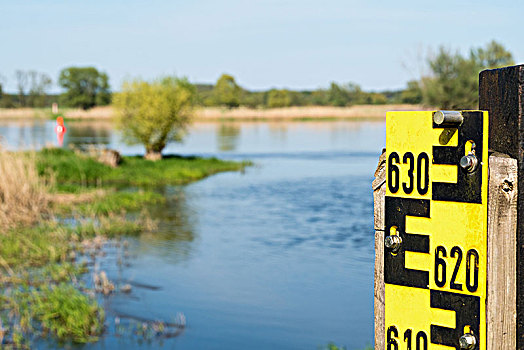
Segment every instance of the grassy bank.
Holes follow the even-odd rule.
[[[0,295],[0,343],[3,347],[28,348],[34,339],[51,336],[62,344],[94,342],[104,332],[105,314],[103,308],[96,302],[95,291],[106,294],[117,292],[122,286],[114,285],[104,273],[90,270],[102,255],[105,244],[122,246],[120,237],[150,231],[156,226],[143,209],[150,204],[161,204],[167,199],[149,186],[187,183],[221,171],[241,170],[248,164],[209,159],[173,157],[157,162],[146,161],[136,157],[124,157],[121,166],[113,168],[98,162],[86,154],[60,149],[48,149],[35,153],[11,153],[0,149],[0,213],[0,271],[1,290]],[[93,282],[83,277],[87,271],[93,272]],[[117,190],[123,186],[134,186],[131,190]],[[164,328],[162,323],[154,323],[155,329]],[[130,216],[127,211],[137,213]]]
[[[197,121],[254,120],[266,121],[321,120],[356,120],[365,119],[384,120],[386,111],[405,110],[422,110],[427,109],[420,105],[400,104],[393,105],[358,105],[347,107],[312,106],[274,108],[261,108],[259,109],[242,107],[230,109],[226,108],[210,107],[200,108],[195,111],[194,119]],[[114,112],[112,106],[106,107],[97,107],[86,111],[78,109],[61,109],[59,113],[69,120],[77,119],[84,120],[96,119],[99,120],[111,120],[114,116]],[[38,109],[25,108],[21,109],[0,109],[0,119],[18,119],[49,118],[53,117],[50,109]]]
[[[150,161],[138,156],[134,157],[123,157],[122,162],[118,167],[114,168],[98,162],[87,155],[83,155],[70,150],[58,149],[45,149],[37,154],[38,171],[41,176],[52,174],[61,187],[74,187],[79,185],[88,186],[106,186],[110,185],[141,186],[175,185],[187,183],[204,178],[219,172],[241,170],[251,163],[219,160],[215,158],[208,158],[173,156],[167,156],[161,161]]]

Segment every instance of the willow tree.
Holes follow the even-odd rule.
[[[187,81],[189,80],[172,77],[167,77],[151,82],[144,81],[138,79],[124,82],[121,91],[114,97],[114,105],[117,111],[119,128],[122,132],[125,140],[131,144],[142,143],[146,150],[145,159],[157,160],[162,158],[161,152],[168,142],[181,142],[186,132],[191,120],[195,99],[195,87]]]

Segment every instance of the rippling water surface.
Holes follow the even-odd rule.
[[[263,123],[195,124],[184,144],[170,144],[166,152],[212,156],[227,159],[250,159],[256,164],[242,173],[223,173],[189,185],[161,189],[168,199],[166,206],[152,208],[153,216],[161,221],[157,231],[131,240],[131,265],[119,270],[109,254],[103,264],[111,277],[133,282],[135,286],[129,295],[117,294],[103,300],[108,311],[108,333],[102,340],[84,348],[149,348],[206,349],[315,349],[332,341],[349,349],[361,349],[373,342],[373,208],[371,183],[379,154],[384,144],[384,127],[382,123],[360,122],[306,122],[302,123]],[[150,319],[173,320],[179,312],[187,318],[187,329],[176,338],[140,342],[135,338],[115,336],[114,315],[134,315]],[[124,145],[110,124],[95,122],[69,123],[65,143],[70,144],[104,144],[128,154],[142,153],[142,147]],[[0,122],[0,133],[10,148],[40,147],[54,141],[53,122],[34,123]]]

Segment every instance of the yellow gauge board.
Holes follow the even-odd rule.
[[[384,257],[386,350],[460,349],[459,338],[465,334],[475,337],[476,349],[486,349],[486,343],[487,237],[488,133],[488,113],[480,111],[462,111],[462,124],[451,127],[440,127],[433,122],[433,112],[429,111],[388,112],[386,118],[386,161],[385,236],[401,236],[400,248],[396,250],[386,247]],[[474,168],[466,170],[460,166],[461,157],[469,155],[479,160]]]

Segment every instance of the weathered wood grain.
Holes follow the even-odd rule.
[[[516,271],[517,267],[516,254],[517,202],[518,189],[517,172],[517,160],[499,153],[495,153],[489,156],[488,209],[487,299],[486,304],[487,336],[487,350],[506,349],[516,349]]]
[[[374,285],[374,309],[375,331],[375,349],[385,350],[385,302],[384,267],[384,227],[385,223],[384,216],[384,208],[386,185],[385,187],[386,175],[386,166],[385,151],[380,156],[374,180],[372,184],[374,200],[374,214],[375,236],[375,262]]]
[[[374,226],[375,230],[384,230],[385,221],[384,220],[384,206],[385,186],[384,186],[386,179],[386,165],[385,152],[384,150],[379,159],[377,168],[374,174],[375,178],[372,183],[373,192],[374,198]]]
[[[518,161],[518,188],[524,188],[524,65],[519,65],[504,68],[484,71],[480,73],[479,98],[479,109],[489,111],[489,148],[495,151],[506,154]],[[512,349],[524,350],[524,192],[518,193],[517,208],[516,259],[517,263],[516,278],[516,303],[517,321],[516,344]],[[506,275],[507,278],[515,278],[511,275]]]

